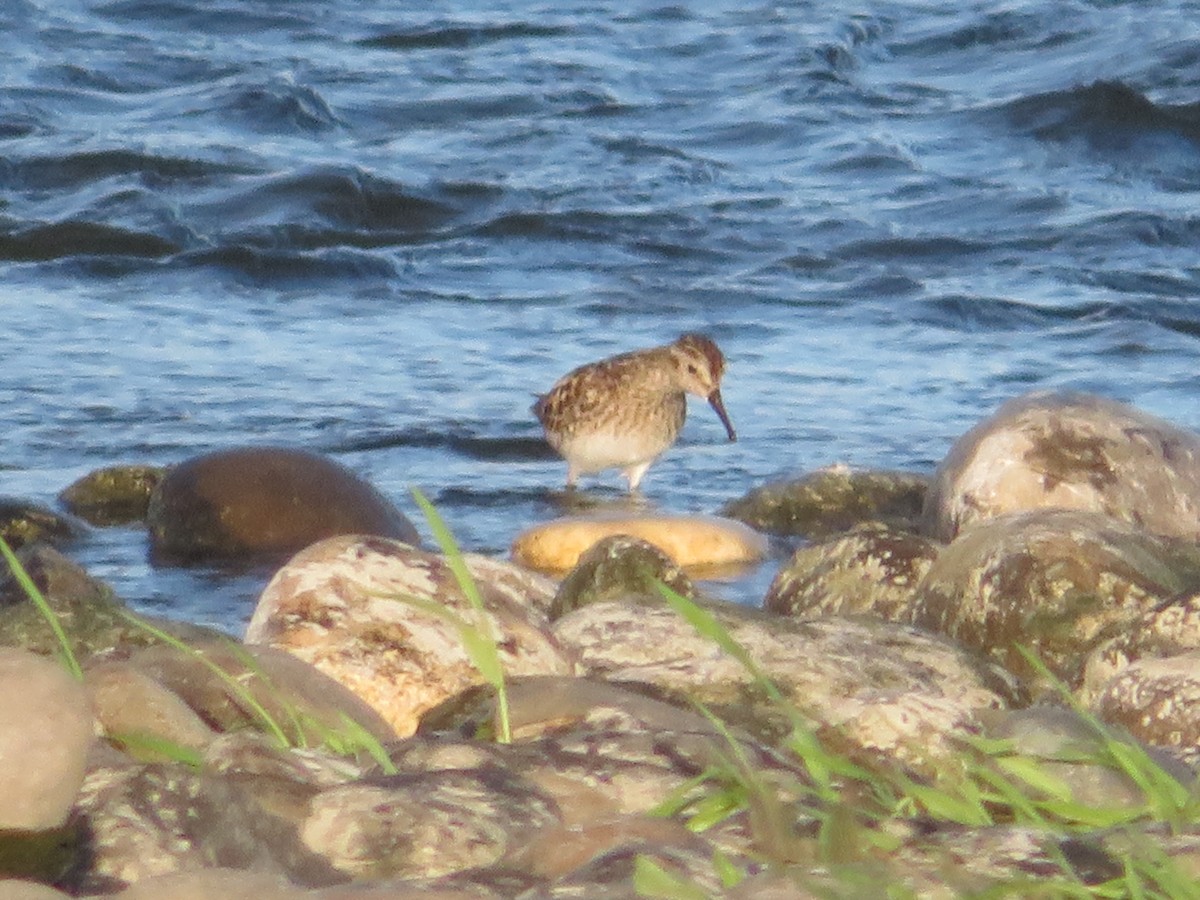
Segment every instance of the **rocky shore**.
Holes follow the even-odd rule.
[[[712,516],[582,516],[546,523],[513,539],[512,561],[445,551],[361,478],[329,459],[296,450],[231,448],[162,470],[135,466],[99,470],[63,490],[61,512],[10,499],[0,506],[0,531],[19,561],[0,587],[0,899],[115,895],[123,898],[686,897],[812,897],[1012,895],[1083,896],[1134,876],[1164,896],[1200,877],[1196,768],[1200,754],[1200,436],[1122,404],[1089,395],[1039,394],[1013,399],[958,440],[932,476],[834,467],[752,490]],[[244,638],[137,614],[69,558],[79,518],[96,527],[142,519],[157,564],[254,558],[275,563]],[[790,547],[759,609],[706,598],[705,575],[770,555]]]

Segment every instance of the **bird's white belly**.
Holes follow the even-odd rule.
[[[669,442],[634,437],[628,434],[619,435],[605,432],[598,432],[585,435],[578,435],[564,439],[557,449],[580,473],[589,474],[616,467],[626,467],[653,460],[669,446]]]

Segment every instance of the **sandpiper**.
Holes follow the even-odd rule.
[[[687,392],[707,399],[726,428],[730,442],[737,436],[725,409],[719,388],[726,362],[715,342],[701,334],[685,334],[671,344],[622,354],[578,367],[557,381],[548,393],[539,397],[531,409],[543,426],[548,443],[568,462],[567,487],[574,487],[579,475],[596,473],[609,468],[621,468],[632,494],[653,461],[674,443],[685,421]]]

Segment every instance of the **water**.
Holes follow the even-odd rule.
[[[104,464],[171,461],[234,444],[284,443],[325,451],[368,478],[421,524],[408,488],[424,488],[467,548],[501,555],[521,528],[553,516],[565,467],[538,447],[531,397],[577,363],[702,329],[719,341],[731,363],[723,394],[741,440],[728,446],[716,416],[697,402],[680,445],[652,468],[643,486],[650,501],[671,511],[710,511],[760,483],[834,462],[929,471],[959,434],[1005,399],[1035,388],[1073,387],[1107,394],[1194,428],[1200,280],[1200,2],[853,3],[436,2],[427,4],[131,0],[103,3],[2,1],[0,9],[0,253],[7,340],[0,347],[0,493],[49,503],[73,479]],[[263,577],[149,568],[137,528],[100,529],[69,552],[138,607],[239,630]],[[720,589],[735,599],[757,602],[771,565]],[[613,476],[598,495],[616,497]]]

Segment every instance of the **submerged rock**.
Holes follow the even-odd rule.
[[[478,628],[476,614],[458,585],[445,557],[387,539],[346,536],[325,540],[296,555],[278,572],[264,590],[247,629],[246,642],[286,649],[342,683],[373,707],[401,736],[413,733],[423,712],[482,678],[465,647],[463,627]],[[468,554],[464,559],[479,590],[487,613],[485,627],[494,635],[504,670],[508,675],[568,673],[573,664],[549,634],[545,612],[552,602],[554,587],[548,580],[498,561]]]
[[[1067,510],[1037,510],[989,519],[966,530],[939,554],[920,586],[912,620],[916,625],[948,636],[995,659],[1014,673],[1031,677],[1035,673],[1017,647],[1023,646],[1035,652],[1053,673],[1075,688],[1081,683],[1087,656],[1104,641],[1127,630],[1140,616],[1195,581],[1194,562],[1185,558],[1181,565],[1177,546],[1119,521],[1100,514]]]
[[[917,587],[940,552],[940,546],[918,535],[879,524],[868,524],[844,534],[798,549],[780,569],[767,592],[763,606],[768,610],[797,618],[831,615],[869,614],[893,621],[910,621]]]
[[[615,535],[600,540],[582,555],[576,566],[565,576],[558,589],[550,613],[552,619],[591,603],[612,600],[663,602],[658,587],[659,582],[687,597],[695,597],[696,590],[691,580],[671,558],[652,544],[627,535]]]
[[[805,475],[798,479],[778,482],[757,488],[722,508],[721,514],[743,522],[760,531],[783,536],[799,536],[818,538],[846,531],[864,522],[879,521],[900,529],[915,530],[919,523],[928,483],[927,477],[911,473],[852,469],[844,465],[834,465]]]
[[[120,465],[95,470],[75,481],[61,492],[58,499],[68,510],[91,524],[105,526],[145,520],[151,495],[165,473],[164,467],[144,465]]]
[[[545,572],[564,572],[574,567],[586,551],[604,538],[620,535],[636,537],[657,547],[681,567],[699,569],[718,569],[743,566],[761,561],[768,552],[766,538],[739,522],[718,517],[652,514],[601,513],[589,516],[563,518],[530,528],[517,537],[512,548],[512,557],[520,564]]]
[[[1158,534],[1200,539],[1200,436],[1125,404],[1097,396],[1074,393],[1035,393],[1011,400],[960,438],[937,469],[926,500],[925,517],[930,534],[949,541],[966,526],[1001,515],[1038,508],[1069,508],[1103,514]]]
[[[378,535],[418,545],[420,537],[406,517],[369,483],[339,463],[318,454],[287,448],[237,448],[194,457],[170,469],[152,494],[147,517],[154,561],[166,564],[263,558],[282,558],[326,537],[348,534]]]

